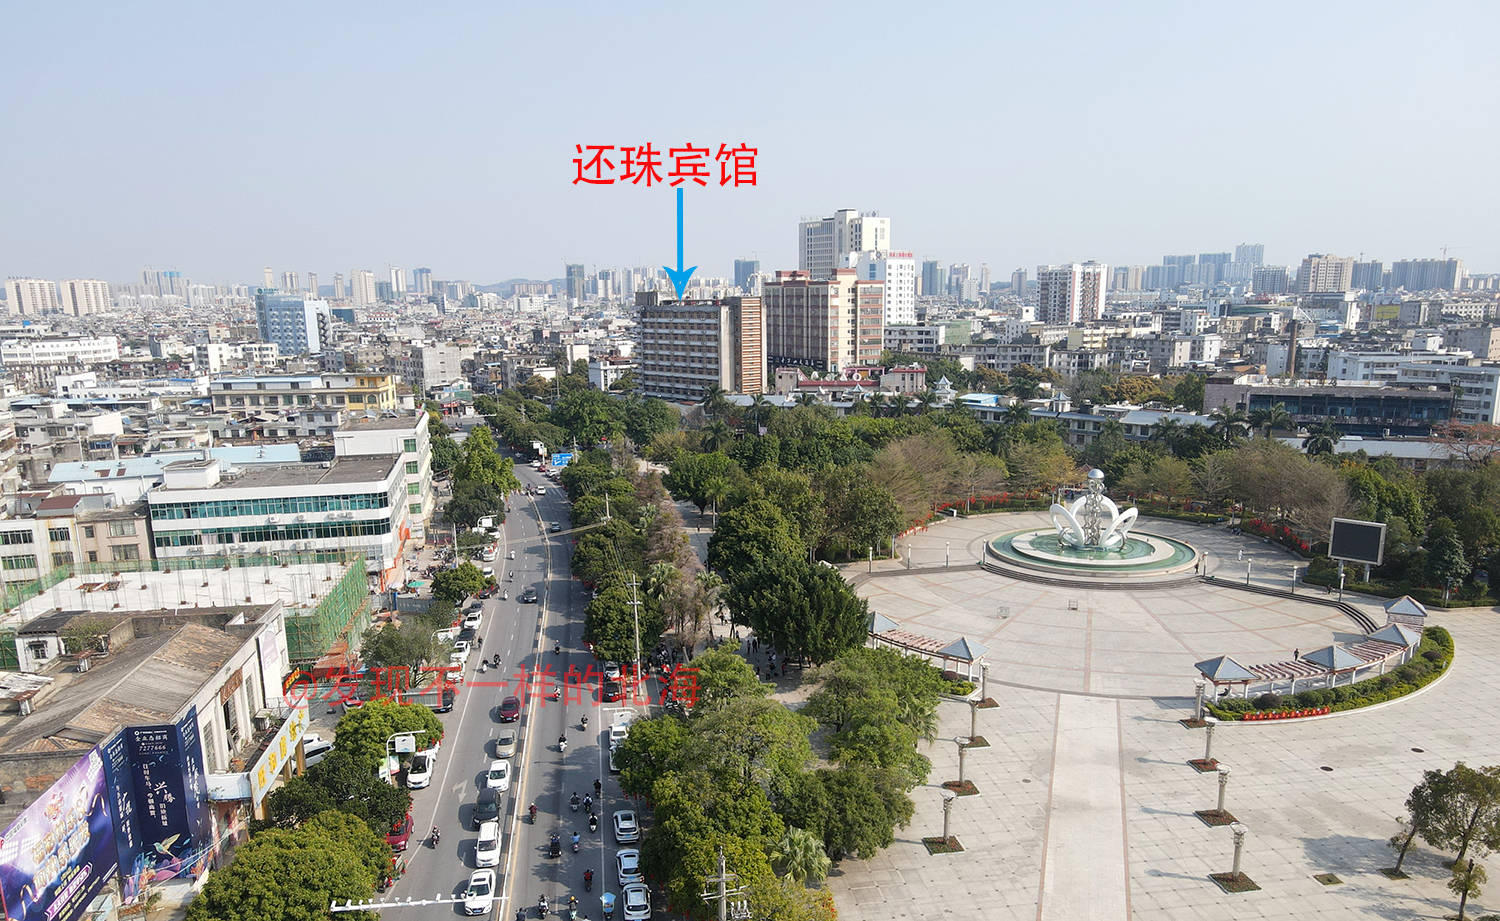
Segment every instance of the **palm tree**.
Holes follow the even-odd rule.
[[[936,395],[930,388],[916,395],[915,399],[916,405],[916,412],[920,415],[925,415],[930,411],[936,400]]]
[[[728,406],[727,391],[716,385],[708,385],[698,403],[703,407],[706,414],[712,417],[720,415]]]
[[[1309,456],[1330,455],[1335,452],[1336,446],[1342,437],[1342,433],[1332,422],[1325,420],[1309,430],[1302,444],[1303,449]]]
[[[1227,446],[1232,446],[1248,435],[1251,428],[1250,420],[1244,411],[1221,407],[1210,414],[1214,421],[1210,428],[1212,432],[1220,437]]]
[[[795,826],[787,826],[780,840],[774,845],[771,855],[773,862],[781,867],[783,877],[800,883],[819,883],[827,874],[832,864],[818,837],[809,831]]]
[[[817,397],[813,393],[807,392],[800,392],[794,400],[800,406],[811,406],[817,404]]]
[[[755,413],[756,435],[760,434],[763,411],[770,405],[763,394],[757,393],[752,395],[750,403],[750,409]]]
[[[733,433],[725,422],[719,419],[715,419],[702,431],[702,445],[709,451],[720,451],[729,445],[733,440]]]
[[[1004,421],[1010,425],[1017,425],[1029,423],[1032,419],[1030,408],[1022,401],[1018,400],[1010,405],[1003,414]]]
[[[1253,410],[1248,416],[1251,427],[1261,431],[1268,439],[1277,429],[1290,429],[1293,424],[1293,420],[1284,403],[1278,402],[1269,408]]]
[[[1035,398],[1041,390],[1039,382],[1029,377],[1013,377],[1010,383],[1009,390],[1012,395],[1023,401]]]

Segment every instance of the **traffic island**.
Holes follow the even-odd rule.
[[[963,852],[964,848],[957,837],[949,835],[946,839],[939,837],[923,837],[922,842],[930,856],[935,855],[957,853]]]
[[[951,791],[960,796],[977,795],[979,791],[973,782],[969,780],[961,781],[949,781],[942,784],[943,789]]]
[[[1213,810],[1197,810],[1193,813],[1209,827],[1219,827],[1231,824],[1237,821],[1235,817],[1226,810],[1211,809]]]
[[[1221,889],[1227,893],[1241,893],[1255,891],[1259,891],[1260,887],[1247,875],[1243,873],[1215,873],[1210,875],[1210,879],[1219,885]]]

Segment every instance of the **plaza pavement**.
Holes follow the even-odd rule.
[[[892,846],[869,861],[843,860],[829,880],[842,919],[982,918],[1036,921],[1099,919],[1437,919],[1457,912],[1440,854],[1417,842],[1405,865],[1412,878],[1394,882],[1377,871],[1395,863],[1387,844],[1407,794],[1425,769],[1500,763],[1500,737],[1490,715],[1497,688],[1500,624],[1492,608],[1433,613],[1431,620],[1452,630],[1458,653],[1448,676],[1413,696],[1374,708],[1310,720],[1224,725],[1215,733],[1214,756],[1231,767],[1227,807],[1248,829],[1242,868],[1262,889],[1226,895],[1207,876],[1231,868],[1232,838],[1228,827],[1208,828],[1192,812],[1215,806],[1217,779],[1185,763],[1203,754],[1204,734],[1177,722],[1190,713],[1195,649],[1234,654],[1243,661],[1279,657],[1354,631],[1333,609],[1196,584],[1163,592],[1085,592],[1021,582],[980,570],[951,550],[953,575],[914,572],[864,580],[858,590],[902,626],[948,639],[962,633],[989,645],[990,693],[1000,707],[979,712],[979,731],[991,745],[967,751],[965,772],[981,793],[955,801],[951,827],[966,849],[960,854],[928,856],[920,838],[942,833],[941,782],[958,777],[956,737],[970,731],[967,704],[944,702],[938,741],[921,746],[934,763],[929,783],[912,791],[917,813]],[[1142,528],[1186,540],[1210,551],[1210,571],[1242,572],[1239,548],[1284,588],[1291,558],[1261,541],[1207,528],[1146,519]],[[990,515],[941,523],[911,538],[914,567],[941,565],[945,546],[971,548],[979,538],[1041,521],[1041,516]],[[1470,903],[1471,918],[1500,909],[1500,885]],[[1313,876],[1335,873],[1343,883],[1325,886]],[[1080,597],[1079,611],[1066,610],[1068,595]],[[1375,614],[1378,599],[1354,599]],[[940,630],[945,611],[957,626]]]

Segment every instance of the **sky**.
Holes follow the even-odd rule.
[[[759,258],[763,269],[795,268],[797,220],[850,207],[891,217],[893,247],[947,263],[987,264],[998,281],[1015,268],[1092,258],[1112,264],[1157,264],[1163,254],[1225,251],[1242,242],[1264,242],[1268,262],[1294,264],[1310,251],[1384,259],[1459,256],[1471,272],[1500,271],[1500,54],[1500,2],[1206,2],[770,3],[370,3],[11,3],[0,68],[0,275],[135,281],[144,266],[179,269],[196,282],[258,282],[264,265],[306,274],[428,265],[439,279],[558,278],[569,261],[600,268],[675,262],[675,201],[670,187],[574,185],[574,144],[757,147],[756,186],[691,188],[685,193],[685,261],[707,275],[730,275],[734,258]]]

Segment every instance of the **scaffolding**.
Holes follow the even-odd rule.
[[[363,556],[349,562],[344,575],[312,609],[304,608],[288,612],[284,618],[290,664],[294,666],[311,664],[330,651],[338,641],[361,634],[368,624],[370,595]]]

